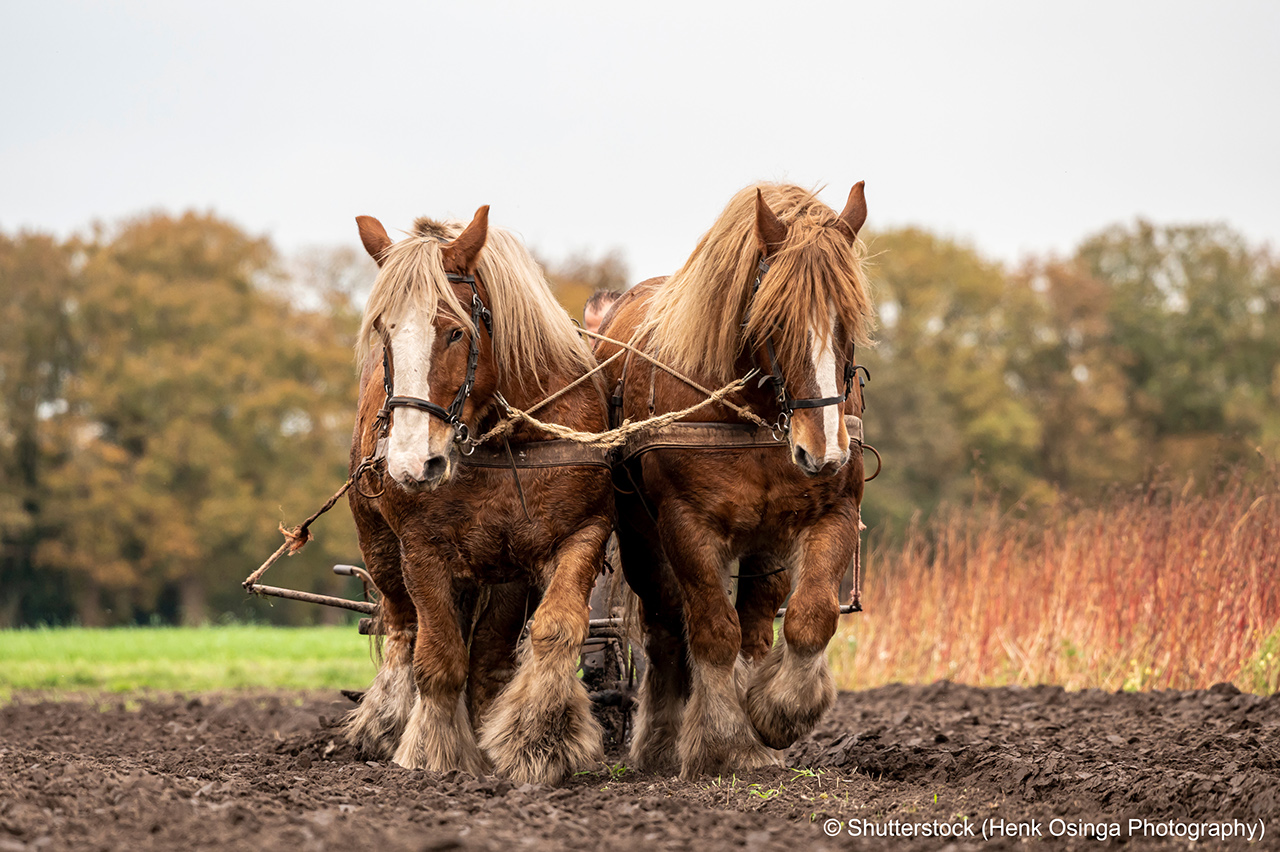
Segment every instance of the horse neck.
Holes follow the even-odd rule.
[[[638,368],[633,363],[623,395],[636,404],[647,403],[652,393],[656,393],[656,413],[665,413],[686,408],[706,399],[706,395],[681,379],[666,373],[657,367],[646,364]],[[779,411],[774,390],[770,384],[759,385],[763,375],[758,373],[749,380],[743,388],[728,396],[727,401],[748,409],[770,423],[776,420]],[[689,419],[695,421],[742,422],[742,417],[728,406],[714,404],[702,408]],[[719,389],[718,381],[710,374],[697,371],[685,377],[710,391]],[[737,379],[746,377],[756,366],[749,357],[743,356],[736,362],[734,375]],[[628,416],[648,416],[630,408]]]
[[[553,396],[557,397],[532,414],[539,420],[585,431],[594,431],[605,428],[601,394],[590,378],[564,393],[559,393],[578,378],[579,374],[565,375],[558,372],[536,376],[528,374],[518,377],[511,377],[498,388],[510,406],[526,412]],[[519,433],[533,431],[522,426]]]

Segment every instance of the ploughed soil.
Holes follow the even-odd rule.
[[[832,848],[1009,849],[1028,843],[1046,848],[1098,849],[1097,831],[1119,833],[1106,848],[1190,848],[1184,836],[1160,838],[1159,829],[1205,832],[1204,824],[1231,825],[1247,839],[1202,838],[1197,848],[1280,848],[1280,696],[1251,696],[1224,685],[1206,691],[1121,694],[1042,687],[983,689],[944,683],[845,693],[812,736],[789,749],[786,769],[688,781],[603,766],[556,788],[514,785],[500,778],[412,771],[363,759],[337,740],[334,723],[351,705],[338,695],[298,694],[97,697],[51,702],[20,694],[0,710],[0,852],[30,849],[404,850],[713,849],[809,851]],[[848,837],[849,820],[861,831],[902,835],[906,830],[960,833],[961,837]],[[1021,837],[981,838],[993,819]]]

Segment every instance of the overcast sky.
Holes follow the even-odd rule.
[[[758,178],[827,186],[823,197],[839,210],[852,183],[866,179],[871,229],[914,223],[970,242],[990,257],[1013,262],[1026,252],[1069,251],[1086,233],[1140,215],[1162,222],[1226,221],[1255,241],[1280,242],[1280,2],[749,2],[521,3],[87,2],[0,2],[0,230],[39,229],[65,234],[148,210],[210,209],[291,251],[310,245],[358,245],[353,216],[375,214],[395,233],[421,214],[468,218],[481,203],[546,257],[620,249],[637,280],[678,267],[733,192]]]

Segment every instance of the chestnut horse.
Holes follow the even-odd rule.
[[[488,207],[482,207],[469,225],[418,219],[409,237],[394,244],[376,218],[358,217],[360,238],[380,269],[366,308],[360,337],[361,389],[351,457],[354,472],[365,458],[385,459],[385,470],[359,476],[350,498],[364,560],[382,595],[379,614],[386,635],[381,669],[347,724],[347,738],[364,752],[412,768],[484,772],[490,768],[517,781],[552,783],[603,760],[602,734],[576,670],[580,647],[588,634],[588,602],[613,521],[613,487],[607,466],[564,465],[521,470],[468,463],[473,438],[498,422],[497,400],[525,409],[594,367],[594,359],[553,297],[535,260],[511,233],[488,226]],[[607,426],[601,388],[584,381],[541,410],[540,417],[580,430],[597,431]],[[510,447],[543,437],[526,426],[509,433]]]
[[[601,332],[633,344],[705,387],[718,387],[755,369],[763,376],[731,399],[774,424],[772,446],[766,429],[753,446],[698,449],[661,447],[632,458],[619,469],[619,533],[624,574],[641,601],[649,665],[642,683],[630,759],[640,768],[660,768],[676,756],[683,776],[778,764],[782,749],[810,731],[835,699],[824,650],[837,627],[840,583],[858,544],[864,473],[860,442],[850,442],[843,414],[863,413],[853,345],[866,342],[874,320],[857,237],[867,212],[860,182],[839,216],[808,191],[795,186],[763,184],[738,192],[677,273],[637,285],[615,305]],[[621,391],[621,416],[634,420],[687,407],[703,395],[665,372],[631,356],[611,364],[608,380]],[[741,419],[731,408],[716,404],[700,420],[730,422]],[[782,632],[775,645],[774,613],[791,592]],[[601,361],[619,350],[605,341],[596,350]]]

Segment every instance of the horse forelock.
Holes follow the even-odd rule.
[[[484,247],[477,260],[477,276],[493,316],[493,357],[500,383],[514,382],[538,388],[557,377],[581,375],[593,361],[589,348],[576,332],[570,319],[551,292],[542,269],[517,237],[504,229],[490,226]],[[409,309],[434,316],[438,310],[448,310],[475,333],[469,305],[460,301],[443,268],[442,246],[462,232],[466,223],[459,221],[435,221],[424,217],[416,220],[409,236],[388,248],[368,300],[358,341],[358,355],[362,364],[369,357],[376,334],[374,324],[379,317],[393,318]]]
[[[806,212],[792,222],[785,242],[771,260],[770,269],[754,299],[745,339],[760,344],[767,338],[771,338],[779,359],[785,364],[803,364],[811,329],[822,339],[833,328],[841,330],[847,342],[868,345],[874,322],[874,309],[862,263],[863,253],[861,243],[852,243],[837,225],[835,212],[825,209]]]
[[[699,373],[722,383],[731,380],[746,340],[763,341],[769,334],[783,363],[803,364],[810,328],[826,333],[834,313],[837,325],[852,342],[868,343],[875,316],[864,268],[865,250],[860,240],[851,242],[838,224],[837,213],[817,199],[815,192],[793,185],[767,183],[748,186],[734,196],[683,266],[655,294],[641,332],[648,335],[656,352],[682,371]],[[755,231],[755,196],[758,188],[769,207],[787,227],[787,238],[770,260],[770,271],[763,278],[759,292],[751,299],[759,255]],[[740,325],[749,299],[752,306],[746,334]]]
[[[441,305],[470,326],[470,313],[464,310],[446,277],[442,260],[443,242],[458,235],[464,224],[459,222],[440,222],[419,218],[407,238],[394,243],[383,252],[382,261],[367,302],[357,342],[357,354],[361,367],[369,356],[375,337],[375,323],[380,319],[384,325],[394,322],[405,313],[420,313],[434,317]]]

